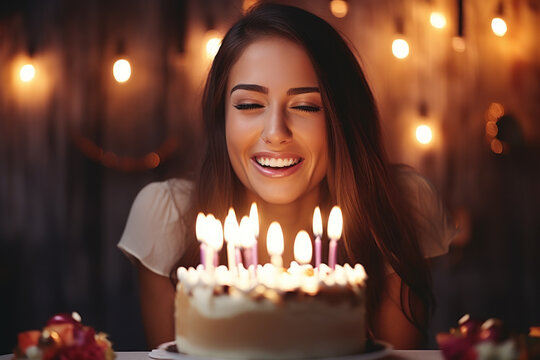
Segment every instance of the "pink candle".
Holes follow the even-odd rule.
[[[337,240],[331,239],[330,243],[329,252],[329,267],[332,269],[334,269],[336,264],[336,254]]]
[[[205,267],[206,267],[205,262],[205,256],[206,258],[205,251],[205,247],[206,247],[205,243],[202,243],[201,241],[200,248],[200,263]]]
[[[214,252],[214,265],[216,268],[219,264],[219,257],[218,252]]]
[[[320,266],[321,262],[321,241],[320,236],[317,236],[315,240],[315,266],[318,268]]]
[[[328,232],[328,237],[330,238],[329,257],[329,266],[331,269],[335,269],[336,259],[336,253],[337,241],[341,238],[343,226],[343,219],[341,210],[338,206],[334,206],[331,211],[329,217],[327,230]]]

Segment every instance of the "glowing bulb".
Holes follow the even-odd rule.
[[[392,44],[392,52],[395,57],[399,59],[405,59],[409,54],[409,46],[406,40],[402,39],[395,39]]]
[[[332,0],[330,3],[330,9],[333,15],[338,18],[342,18],[347,15],[348,11],[348,5],[347,1],[343,0]]]
[[[34,66],[30,64],[25,64],[27,65],[22,66],[19,73],[20,80],[23,82],[29,82],[34,79],[35,75],[35,68]]]
[[[220,46],[221,46],[222,38],[216,31],[211,30],[207,32],[206,36],[207,40],[206,45],[206,55],[208,59],[213,59],[219,50]]]
[[[430,127],[426,125],[421,125],[416,128],[416,140],[422,144],[429,144],[432,140],[432,131]]]
[[[131,76],[131,68],[130,64],[127,60],[123,59],[119,59],[114,63],[113,70],[113,75],[117,82],[122,83],[123,83],[129,80]]]
[[[506,22],[501,18],[497,17],[492,19],[491,25],[493,33],[498,36],[501,37],[505,35],[507,31],[507,27]]]
[[[441,29],[445,27],[447,22],[446,19],[446,18],[443,13],[437,12],[432,12],[430,16],[430,22],[432,26],[436,28]]]

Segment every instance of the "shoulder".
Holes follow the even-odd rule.
[[[166,181],[150,183],[141,189],[135,198],[128,217],[124,231],[118,246],[123,251],[131,258],[136,258],[152,271],[161,275],[166,275],[169,269],[183,252],[185,248],[185,234],[184,213],[190,208],[193,183],[185,180],[177,179],[171,179]]]

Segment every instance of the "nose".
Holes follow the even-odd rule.
[[[261,138],[265,143],[273,145],[281,145],[290,143],[292,139],[292,133],[289,128],[287,122],[287,118],[284,112],[280,109],[276,108],[268,114],[268,117],[264,121],[264,128],[261,134]]]

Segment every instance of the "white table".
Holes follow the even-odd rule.
[[[443,360],[440,350],[393,350],[390,355],[383,358],[380,360]],[[148,352],[116,352],[116,360],[149,360]],[[0,355],[0,360],[10,360],[12,357],[11,353],[6,355]],[[194,358],[186,357],[186,360],[192,359],[196,359],[200,360],[200,358]]]

